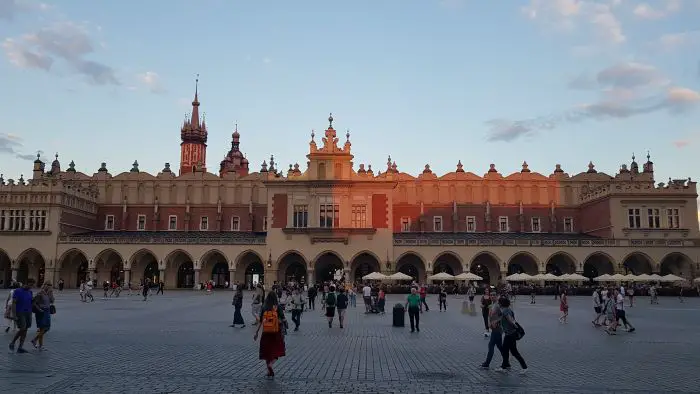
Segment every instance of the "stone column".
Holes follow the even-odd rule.
[[[314,270],[310,269],[308,270],[307,271],[307,284],[308,286],[312,286],[315,285],[314,272]]]
[[[125,268],[124,271],[124,284],[123,282],[122,286],[128,286],[131,280],[130,275],[130,269]]]
[[[44,273],[44,283],[51,283],[53,286],[55,283],[55,269],[53,268],[45,268]]]
[[[280,272],[276,269],[265,269],[264,272],[263,281],[266,290],[269,290],[274,282],[278,281],[279,284],[278,272]]]
[[[197,290],[200,282],[200,269],[196,268],[194,271],[194,289]]]
[[[165,269],[160,269],[159,272],[159,280],[164,283],[165,283],[165,273],[166,273]]]
[[[229,283],[232,289],[234,283],[235,283],[236,270],[229,270]],[[243,284],[241,285],[245,286],[245,284]]]
[[[16,268],[12,268],[12,272],[11,277],[12,275],[12,281],[15,282],[17,281],[18,275],[18,269]]]

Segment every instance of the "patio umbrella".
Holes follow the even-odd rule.
[[[429,280],[436,280],[440,281],[449,280],[454,280],[455,278],[454,276],[444,272],[440,272],[442,273],[435,274],[428,277]]]
[[[611,280],[614,281],[622,281],[626,280],[625,277],[625,275],[619,274],[615,274],[611,276]]]
[[[479,281],[484,279],[482,277],[477,275],[470,272],[464,272],[454,277],[455,280],[475,281]]]
[[[672,274],[670,274],[663,276],[662,279],[663,282],[679,282],[686,281],[686,279]]]
[[[646,274],[641,274],[636,276],[635,281],[640,282],[645,282],[652,281],[652,279],[650,275]]]
[[[510,275],[505,278],[506,281],[520,281],[520,274],[515,273]],[[698,279],[700,279],[699,277]]]
[[[700,283],[700,277],[697,278],[696,277],[693,281],[697,283]]]
[[[589,279],[589,278],[579,274],[575,273],[573,274],[569,274],[568,276],[568,280],[575,281],[588,281]]]
[[[629,273],[631,274],[624,275],[624,280],[630,282],[632,282],[637,281],[638,277],[639,276]]]
[[[411,280],[414,279],[410,276],[406,274],[399,272],[393,274],[388,276],[387,279],[396,280]]]
[[[654,274],[650,275],[650,280],[653,281],[659,282],[663,280],[663,279],[664,278],[657,274]]]
[[[369,274],[362,277],[363,280],[383,280],[387,279],[387,276],[378,272],[373,272]]]
[[[528,275],[528,278],[525,280],[532,281],[537,281],[546,280],[544,274],[536,274],[538,275],[530,276]],[[523,274],[523,275],[527,275],[528,274]]]
[[[551,273],[549,273],[542,275],[542,276],[545,281],[557,281],[559,280],[559,276],[557,276]]]
[[[601,282],[606,282],[615,281],[615,279],[612,279],[612,276],[608,274],[604,274],[594,278],[594,281]]]

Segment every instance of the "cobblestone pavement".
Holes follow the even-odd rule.
[[[228,328],[232,318],[231,291],[219,291],[212,295],[191,291],[172,291],[143,303],[138,296],[114,298],[83,304],[73,290],[59,294],[51,331],[47,337],[48,352],[32,352],[23,355],[0,351],[0,392],[27,393],[169,393],[204,392],[367,393],[471,393],[505,393],[696,392],[700,389],[699,364],[700,299],[689,299],[681,305],[676,298],[661,298],[661,305],[651,307],[643,297],[638,306],[627,311],[638,331],[609,336],[591,326],[592,308],[589,297],[571,299],[570,324],[558,324],[558,302],[543,296],[533,305],[523,296],[515,304],[516,316],[526,329],[526,337],[517,344],[530,366],[527,376],[519,376],[516,362],[508,375],[478,369],[485,357],[487,341],[483,336],[481,317],[461,314],[461,299],[450,298],[448,312],[438,313],[436,296],[429,297],[430,312],[421,314],[421,333],[411,334],[408,328],[393,328],[390,311],[385,316],[364,314],[362,308],[348,310],[346,329],[328,328],[319,310],[303,313],[301,330],[287,335],[287,355],[277,364],[275,380],[266,379],[264,365],[259,359],[251,325],[241,329]],[[404,296],[389,296],[389,309]],[[244,305],[244,317],[250,322],[250,305]],[[491,367],[498,366],[502,357],[496,353]],[[7,343],[11,335],[2,333]]]

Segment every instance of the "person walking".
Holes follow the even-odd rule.
[[[420,304],[419,309],[422,314],[422,311],[424,306],[426,312],[430,310],[426,301],[427,293],[427,287],[426,285],[422,285],[419,292]]]
[[[235,291],[232,303],[234,307],[234,315],[232,324],[230,327],[234,328],[240,324],[240,328],[245,328],[245,323],[241,312],[243,301],[243,290],[241,286],[237,286]]]
[[[518,324],[515,318],[513,310],[510,307],[511,303],[508,298],[500,298],[498,302],[499,304],[502,316],[501,319],[501,329],[504,335],[502,347],[502,353],[503,361],[500,368],[496,370],[500,372],[506,372],[510,370],[511,366],[509,360],[509,356],[512,354],[519,362],[522,369],[520,374],[526,374],[528,368],[524,359],[517,348],[517,340],[519,339],[518,328]]]
[[[34,283],[30,280],[20,288],[15,289],[13,293],[12,313],[12,317],[16,322],[18,329],[18,331],[9,345],[9,350],[14,352],[16,343],[19,339],[19,346],[17,349],[17,353],[28,353],[24,348],[24,344],[28,330],[31,326],[32,320],[32,312],[33,296],[31,288]]]
[[[264,360],[267,365],[267,377],[274,377],[273,364],[281,357],[285,356],[286,352],[284,338],[284,331],[287,324],[284,313],[279,307],[278,299],[275,291],[270,291],[265,299],[265,301],[261,308],[261,312],[258,319],[261,323],[257,326],[253,341],[257,341],[259,334],[262,328],[262,335],[260,336],[259,355],[259,359]]]
[[[16,282],[12,282],[10,286],[10,290],[7,298],[5,302],[4,318],[6,327],[5,328],[5,333],[9,332],[12,327],[15,331],[17,329],[17,325],[14,319],[13,304],[13,295],[15,290],[19,287]]]
[[[295,286],[292,292],[291,302],[292,306],[292,321],[295,325],[294,331],[298,331],[300,324],[300,319],[306,304],[304,299],[302,291],[299,287]]]
[[[489,320],[489,316],[492,304],[494,300],[493,295],[495,296],[496,292],[487,287],[484,294],[481,299],[481,304],[482,316],[484,324],[485,329],[484,334],[484,338],[489,336],[490,327]],[[500,343],[499,345],[499,351],[500,349]]]
[[[626,331],[630,332],[630,333],[635,331],[635,329],[628,320],[626,316],[626,311],[624,310],[625,298],[621,291],[615,290],[615,311],[616,321],[621,319]]]
[[[328,289],[327,293],[325,296],[325,301],[324,303],[326,308],[326,312],[325,316],[326,316],[328,320],[328,324],[329,328],[332,328],[332,324],[334,319],[337,302],[337,297],[335,291],[335,286],[331,285]]]
[[[411,328],[411,334],[415,331],[421,332],[420,331],[419,323],[420,321],[421,302],[422,304],[421,298],[417,292],[415,288],[411,288],[411,292],[408,296],[406,301],[405,308],[408,314]]]
[[[44,338],[46,334],[50,329],[51,325],[51,317],[52,313],[55,313],[54,300],[51,283],[44,283],[41,289],[33,299],[33,307],[35,314],[36,323],[38,330],[34,338],[30,341],[35,348],[41,351],[46,350],[44,347]]]
[[[446,302],[447,298],[447,292],[445,287],[441,285],[440,290],[440,292],[438,297],[439,305],[439,310],[440,312],[445,311],[447,311],[447,306]]]
[[[498,348],[499,352],[503,354],[502,343],[501,323],[502,315],[501,310],[498,304],[498,298],[496,292],[492,291],[489,295],[489,304],[487,318],[488,325],[491,330],[491,334],[488,345],[488,351],[486,360],[481,366],[482,369],[489,369],[494,353],[494,348]]]
[[[312,285],[311,287],[310,285],[307,292],[309,307],[310,310],[315,310],[315,300],[317,296],[317,287]]]
[[[340,288],[339,292],[336,298],[336,305],[338,313],[339,326],[342,330],[344,327],[344,321],[349,302],[349,297],[348,297],[344,288]]]
[[[560,296],[560,309],[561,315],[559,319],[560,324],[561,323],[567,323],[569,307],[568,302],[568,298],[565,287]]]

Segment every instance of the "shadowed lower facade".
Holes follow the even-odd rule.
[[[312,131],[305,165],[291,164],[285,174],[271,156],[256,173],[250,171],[249,162],[240,149],[240,133],[234,129],[231,146],[215,175],[206,169],[207,125],[198,117],[199,101],[196,93],[191,117],[182,124],[179,175],[174,174],[168,163],[155,175],[140,171],[135,161],[130,171],[112,176],[104,163],[92,176],[77,171],[73,162],[63,171],[57,156],[48,170],[40,157],[36,158],[31,179],[6,180],[0,175],[0,279],[5,287],[13,280],[64,281],[70,289],[86,278],[137,283],[142,279],[163,280],[168,288],[190,288],[201,281],[212,280],[218,285],[234,282],[303,280],[307,283],[330,279],[338,269],[354,281],[371,272],[405,273],[422,282],[429,274],[474,272],[492,284],[511,273],[578,273],[591,277],[606,273],[671,273],[691,279],[700,271],[700,236],[698,229],[696,182],[683,178],[655,184],[654,165],[648,156],[641,168],[634,159],[612,176],[597,171],[591,162],[586,171],[570,176],[558,164],[548,177],[530,170],[524,162],[521,171],[503,177],[492,163],[483,177],[467,171],[459,161],[455,171],[438,177],[428,166],[417,177],[400,171],[390,157],[385,168],[375,173],[370,165],[354,165],[349,131],[341,143],[331,117],[320,141]]]

